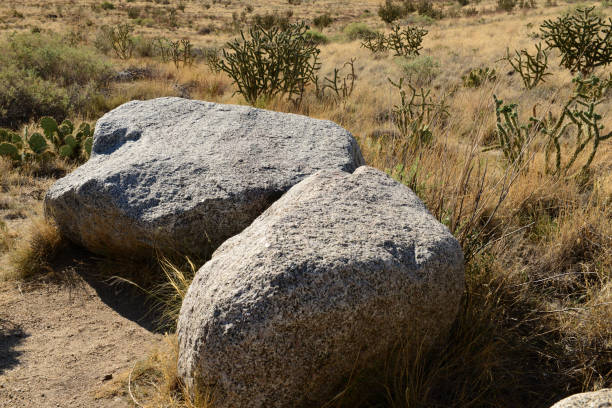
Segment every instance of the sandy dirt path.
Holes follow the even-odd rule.
[[[95,394],[105,383],[131,367],[139,359],[143,358],[149,348],[158,344],[162,336],[152,331],[152,323],[143,317],[145,309],[142,298],[131,291],[119,290],[75,273],[70,282],[50,283],[39,283],[26,286],[15,283],[0,283],[0,408],[41,407],[127,407],[129,402],[119,397],[108,399],[96,399]]]

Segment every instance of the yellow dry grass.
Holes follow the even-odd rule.
[[[321,47],[321,78],[354,57],[357,78],[354,93],[343,103],[320,102],[310,91],[299,108],[281,99],[267,102],[265,108],[334,120],[355,134],[368,164],[389,172],[415,190],[437,218],[446,223],[460,240],[468,257],[466,290],[460,315],[444,349],[421,352],[417,358],[399,355],[384,374],[357,380],[348,389],[375,394],[360,403],[399,407],[428,406],[546,406],[568,394],[612,386],[612,142],[601,144],[587,180],[554,178],[544,172],[544,140],[534,137],[527,163],[521,167],[505,165],[499,152],[482,152],[495,138],[494,94],[505,101],[518,104],[520,121],[526,122],[535,107],[539,116],[550,110],[555,116],[572,91],[571,75],[558,65],[559,56],[552,52],[549,63],[551,75],[535,89],[525,90],[518,75],[507,75],[511,68],[501,60],[508,48],[533,48],[539,23],[576,5],[568,3],[507,13],[495,11],[495,2],[483,1],[473,6],[482,12],[474,17],[447,18],[428,25],[422,55],[433,63],[426,73],[432,80],[422,80],[436,100],[445,100],[450,117],[433,125],[434,142],[398,155],[398,141],[374,136],[395,127],[388,114],[400,96],[387,80],[406,76],[405,65],[411,62],[387,55],[373,56],[356,41],[348,41],[341,35],[345,24],[358,21],[381,30],[386,29],[375,13],[379,1],[303,1],[301,5],[291,5],[284,1],[169,2],[115,1],[115,10],[104,11],[96,7],[102,2],[85,0],[55,1],[42,8],[38,2],[27,0],[0,3],[1,28],[20,31],[36,27],[57,32],[84,31],[84,42],[92,44],[98,26],[126,21],[129,7],[165,10],[185,5],[184,11],[177,11],[178,27],[171,29],[161,24],[135,26],[137,35],[188,38],[197,46],[219,46],[237,34],[230,30],[234,13],[242,13],[249,4],[254,8],[248,14],[293,10],[293,18],[312,18],[327,11],[337,20],[323,32],[335,41]],[[226,76],[211,72],[203,62],[182,69],[150,58],[134,58],[128,61],[114,60],[115,67],[150,66],[157,73],[150,79],[113,85],[101,103],[107,110],[129,100],[188,93],[193,98],[226,103],[245,103]],[[176,340],[170,340],[166,351],[153,353],[147,363],[133,371],[135,384],[144,377],[155,385],[135,396],[152,406],[193,406],[176,375]],[[461,79],[471,68],[486,67],[497,70],[497,80],[477,88],[465,88]],[[31,182],[32,174],[11,170],[2,162],[1,185],[20,186]],[[168,280],[182,289],[173,294],[165,290],[168,310],[177,310],[187,278]],[[605,129],[612,129],[612,98],[600,105]],[[21,237],[0,231],[0,253]],[[337,406],[356,406],[349,394]],[[211,34],[197,34],[201,27],[214,28]],[[610,10],[600,5],[599,11],[609,16]],[[445,2],[446,11],[457,7]]]

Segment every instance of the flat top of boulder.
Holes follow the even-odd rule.
[[[72,187],[81,180],[97,179],[104,182],[114,200],[114,204],[128,214],[150,220],[165,216],[179,208],[183,211],[205,200],[220,200],[246,190],[271,189],[285,190],[318,169],[339,169],[351,172],[363,162],[358,146],[349,132],[331,121],[319,120],[299,115],[267,111],[246,106],[228,105],[171,97],[142,101],[131,101],[105,114],[96,124],[93,147],[90,160],[54,185],[50,192],[53,197]]]
[[[52,186],[45,199],[45,213],[55,219],[64,236],[96,252],[135,255],[150,253],[150,248],[173,249],[188,255],[208,254],[226,239],[240,232],[285,192],[310,174],[322,169],[332,169],[352,172],[364,162],[356,141],[349,132],[331,121],[319,120],[299,115],[267,111],[246,106],[226,105],[172,97],[127,103],[111,111],[97,121],[90,160]]]

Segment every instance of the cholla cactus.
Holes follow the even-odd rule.
[[[579,72],[584,76],[591,73],[595,67],[609,65],[612,61],[612,17],[607,22],[599,16],[592,15],[594,7],[588,8],[577,8],[574,15],[569,14],[553,20],[546,20],[540,28],[543,38],[549,48],[557,48],[562,53],[561,65],[573,72]]]
[[[524,162],[526,155],[528,145],[532,135],[532,122],[525,125],[520,124],[518,119],[517,104],[504,105],[503,100],[498,99],[494,94],[496,109],[496,132],[498,140],[496,144],[483,150],[488,151],[496,149],[501,150],[507,163],[520,165]]]
[[[428,33],[427,29],[415,27],[407,27],[402,30],[399,25],[395,25],[392,27],[392,31],[387,38],[387,47],[395,52],[395,56],[417,56],[422,48],[421,46],[424,36]]]
[[[315,75],[320,66],[318,59],[320,51],[316,44],[311,41],[306,34],[308,27],[303,22],[296,24],[290,24],[284,31],[277,27],[273,27],[269,29],[256,25],[248,30],[249,37],[241,30],[241,40],[236,39],[226,44],[226,48],[222,50],[223,57],[216,62],[216,69],[226,72],[238,87],[238,91],[251,104],[256,104],[259,98],[263,97],[267,99],[279,95],[288,95],[290,99],[295,97],[294,102],[299,103],[303,95],[306,85],[315,81]]]
[[[515,49],[515,56],[511,58],[509,50],[507,50],[507,54],[505,58],[516,72],[520,75],[526,88],[531,89],[541,82],[545,82],[544,77],[551,74],[546,72],[548,60],[548,56],[545,50],[542,50],[542,45],[537,43],[536,48],[537,51],[535,55],[530,55],[525,48],[517,52]]]

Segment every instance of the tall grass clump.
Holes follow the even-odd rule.
[[[66,245],[66,243],[60,234],[57,226],[46,220],[41,218],[33,221],[29,231],[25,238],[18,242],[14,248],[12,248],[8,254],[9,260],[9,269],[0,274],[0,279],[5,280],[21,280],[35,277],[42,274],[53,273],[52,263]]]

